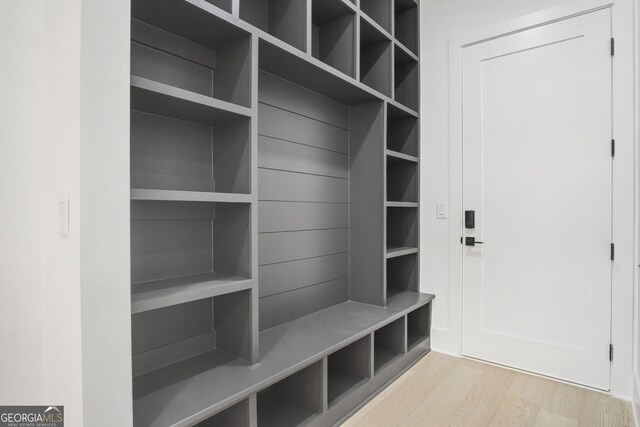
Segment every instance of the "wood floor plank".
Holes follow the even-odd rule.
[[[580,416],[580,427],[624,427],[632,425],[631,417],[628,402],[621,401],[603,393],[585,390],[582,402]]]
[[[394,426],[436,388],[443,378],[447,376],[456,362],[455,358],[432,352],[420,361],[398,379],[403,383],[399,388],[391,389],[395,383],[377,396],[343,425],[348,426],[362,426],[381,427]]]
[[[342,425],[349,427],[377,427],[470,426],[475,427],[532,426],[629,427],[633,426],[630,404],[602,393],[468,359],[458,358],[431,352]]]
[[[411,411],[404,417],[400,421],[397,425],[410,427],[419,426],[444,426],[455,410],[462,405],[469,393],[477,387],[483,373],[482,369],[461,364],[455,364],[453,368],[440,382],[429,395],[423,396],[423,400]]]
[[[539,402],[528,400],[510,394],[506,394],[500,405],[495,415],[489,425],[492,427],[502,427],[511,426],[524,427],[533,426],[537,417],[540,405]]]
[[[482,378],[475,389],[470,393],[466,397],[462,403],[453,413],[447,423],[450,426],[475,426],[479,427],[484,426],[488,426],[493,418],[508,388],[514,377],[514,372],[484,364]]]

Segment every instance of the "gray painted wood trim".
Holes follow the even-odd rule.
[[[385,111],[383,103],[373,102],[351,106],[350,168],[350,300],[383,306],[386,298],[384,283],[386,265],[383,261],[385,250],[385,229],[386,225],[384,204],[386,199],[385,184],[386,167],[385,144]]]
[[[348,252],[348,229],[345,228],[341,229],[317,230],[310,230],[294,232],[260,234],[258,242],[260,263],[264,265],[329,255]]]
[[[251,203],[251,196],[248,194],[222,193],[189,191],[167,190],[135,189],[131,189],[131,200],[164,201],[178,201],[201,202],[245,203]]]
[[[259,109],[259,134],[261,135],[292,142],[338,152],[345,154],[348,152],[348,142],[349,134],[345,129],[276,107],[261,103]],[[287,123],[291,126],[282,126],[281,123]]]
[[[336,280],[348,277],[348,253],[324,256],[261,266],[259,269],[261,279],[260,284],[260,296],[261,298]]]
[[[349,227],[348,220],[349,205],[341,203],[323,203],[293,202],[289,203],[285,202],[272,202],[264,201],[260,203],[259,233],[328,229],[345,228]]]
[[[344,104],[333,99],[316,92],[311,91],[301,86],[293,85],[289,82],[277,76],[261,71],[259,75],[259,80],[260,92],[259,90],[260,102],[265,104],[289,110],[298,114],[348,130],[349,126],[348,115],[348,107]]]

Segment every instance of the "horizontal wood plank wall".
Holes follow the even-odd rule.
[[[345,105],[269,74],[261,72],[259,80],[258,158],[259,174],[259,267],[260,329],[264,330],[347,300],[349,294],[348,285],[349,171],[348,145],[349,135],[349,111]]]

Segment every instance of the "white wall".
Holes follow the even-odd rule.
[[[0,0],[0,203],[0,405],[64,405],[67,426],[125,426],[131,424],[131,380],[128,189],[129,41],[129,0],[71,0]],[[58,201],[65,191],[70,197],[70,237],[59,235]]]
[[[0,278],[0,349],[0,404],[64,404],[68,425],[82,425],[81,347],[79,202],[80,150],[80,0],[49,1],[45,0],[18,1],[0,0],[0,101]],[[63,192],[69,192],[71,203],[71,236],[63,239],[58,232],[58,199]]]
[[[449,246],[458,243],[449,236],[449,221],[435,219],[435,202],[449,200],[449,101],[448,97],[449,83],[449,40],[458,38],[472,29],[482,29],[541,10],[575,2],[564,0],[482,0],[421,0],[421,78],[422,185],[421,242],[421,290],[436,295],[433,316],[432,345],[435,350],[456,355],[460,354],[461,336],[460,327],[460,294],[449,283]],[[616,233],[631,235],[633,208],[629,203],[629,194],[633,189],[631,159],[634,148],[628,125],[630,121],[628,103],[621,106],[618,98],[614,122],[626,124],[617,128],[623,153],[617,167],[624,173],[613,180],[619,183],[625,181],[624,186],[614,189],[614,198],[624,199],[614,220],[617,225],[614,231],[617,250],[619,242],[624,249],[613,275],[623,276],[622,283],[614,283],[613,334],[616,355],[612,369],[612,392],[623,397],[631,396],[631,346],[632,314],[631,310],[633,251],[628,237],[616,237]],[[615,81],[626,80],[628,94],[629,92],[632,69],[629,59],[629,47],[632,42],[630,13],[631,0],[616,0],[614,7],[614,28],[624,35],[618,43],[621,54],[616,57],[616,67],[625,71],[625,75],[616,74]],[[625,192],[624,198],[617,197],[619,191]]]

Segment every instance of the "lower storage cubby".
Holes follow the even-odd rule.
[[[328,370],[327,374],[328,380],[327,384],[328,388],[328,403],[330,407],[338,401],[342,397],[353,391],[368,380],[371,376],[371,368],[372,364],[371,357],[371,334],[328,356]]]
[[[201,422],[195,425],[194,427],[250,427],[251,423],[250,416],[251,418],[250,399],[245,399]]]
[[[374,372],[377,373],[389,365],[396,359],[405,353],[405,318],[401,317],[374,332]]]
[[[138,313],[132,316],[133,386],[134,399],[143,396],[198,375],[203,372],[226,366],[248,366],[251,355],[252,324],[251,319],[251,290],[246,290]]]
[[[429,303],[407,314],[407,343],[409,348],[412,348],[427,339],[430,335],[431,307],[431,303]]]
[[[281,380],[265,390],[258,393],[257,404],[258,426],[263,427],[290,427],[307,424],[323,412],[323,361],[321,360]]]

